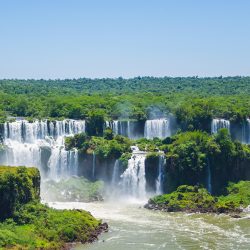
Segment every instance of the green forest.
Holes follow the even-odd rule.
[[[126,79],[121,78],[113,79],[89,79],[83,78],[79,79],[51,80],[0,80],[0,108],[1,120],[3,121],[8,117],[14,116],[36,118],[40,119],[45,118],[61,118],[84,119],[94,112],[102,113],[105,119],[127,119],[144,120],[149,118],[155,108],[164,113],[171,113],[175,115],[180,122],[183,128],[187,128],[191,123],[191,127],[198,129],[212,117],[220,117],[229,119],[233,121],[241,121],[250,116],[250,103],[249,99],[250,89],[250,77],[217,77],[213,78],[181,77],[174,78],[166,77],[161,78],[147,77],[136,77],[138,78]]]

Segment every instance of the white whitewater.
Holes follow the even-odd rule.
[[[122,191],[124,195],[132,198],[136,198],[145,199],[146,197],[146,186],[145,169],[145,165],[146,153],[142,151],[139,150],[138,147],[134,146],[132,148],[133,151],[131,159],[129,159],[128,164],[128,166],[124,173],[121,176],[121,185]]]
[[[4,136],[3,140],[5,147],[5,155],[0,160],[2,164],[13,166],[26,166],[30,167],[34,166],[40,168],[42,175],[44,171],[42,168],[43,163],[42,151],[46,151],[49,155],[47,166],[49,170],[49,175],[47,176],[51,179],[57,179],[64,176],[73,175],[77,175],[78,163],[78,154],[77,150],[66,151],[64,145],[64,136],[71,136],[78,133],[85,132],[85,121],[72,120],[54,121],[39,121],[29,122],[26,120],[19,120],[14,122],[9,122],[4,124]]]
[[[166,162],[164,155],[159,155],[158,173],[158,176],[156,182],[156,194],[159,195],[163,193],[163,184],[164,170],[164,166]]]
[[[170,127],[169,125],[169,121],[166,119],[154,119],[152,120],[147,120],[145,123],[144,133],[144,137],[148,139],[152,139],[156,137],[161,138],[165,138],[171,135]]]
[[[169,213],[157,211],[147,210],[143,208],[144,202],[127,200],[127,202],[119,201],[115,200],[108,202],[83,203],[77,202],[59,203],[57,202],[49,203],[49,205],[58,209],[83,209],[89,211],[97,218],[109,224],[109,232],[101,234],[98,241],[92,244],[82,245],[77,245],[74,249],[85,250],[163,250],[191,250],[195,249],[199,250],[212,249],[230,250],[241,249],[248,250],[250,245],[249,228],[249,216],[245,215],[238,219],[234,219],[227,215],[175,213]]]
[[[211,128],[211,133],[214,134],[218,133],[219,130],[223,128],[227,128],[230,133],[230,122],[229,120],[221,119],[215,118],[217,119],[213,119],[212,121]]]

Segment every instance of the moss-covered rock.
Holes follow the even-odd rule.
[[[207,190],[201,187],[195,186],[191,186],[183,185],[178,187],[177,190],[169,194],[160,195],[155,197],[151,198],[145,206],[147,209],[161,210],[169,212],[176,212],[180,211],[187,212],[209,212],[222,213],[241,212],[242,208],[246,207],[250,205],[250,181],[240,181],[238,184],[230,183],[227,189],[227,196],[222,196],[216,197],[211,195]]]
[[[190,212],[214,212],[215,205],[215,201],[214,197],[209,194],[206,189],[196,186],[191,186],[183,185],[179,187],[178,186],[177,190],[169,194],[160,195],[153,198],[149,200],[145,207],[151,209],[157,209],[166,211],[171,212],[185,211]]]

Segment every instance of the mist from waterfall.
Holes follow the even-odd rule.
[[[78,153],[76,149],[67,152],[64,146],[64,137],[73,135],[77,133],[85,132],[85,121],[74,120],[52,121],[38,121],[30,122],[26,120],[19,120],[14,122],[7,122],[4,124],[3,139],[3,143],[5,148],[4,153],[0,159],[1,164],[13,166],[17,166],[38,167],[43,176],[48,169],[47,178],[56,180],[61,177],[71,175],[76,175],[78,167]]]
[[[219,119],[217,118],[212,120],[211,129],[211,133],[214,134],[218,133],[219,130],[223,128],[229,129],[228,130],[230,134],[230,121],[225,119]]]

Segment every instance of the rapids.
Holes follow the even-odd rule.
[[[166,213],[158,211],[153,211],[142,208],[145,201],[140,201],[133,200],[124,202],[117,200],[103,203],[49,203],[50,206],[60,209],[84,209],[91,212],[96,217],[101,219],[109,224],[109,232],[103,234],[99,237],[99,241],[88,245],[80,245],[75,248],[79,250],[93,250],[97,249],[108,250],[144,250],[167,249],[171,250],[180,249],[223,249],[228,250],[243,249],[249,249],[250,241],[250,226],[249,224],[250,214],[245,214],[243,218],[238,219],[232,218],[227,215],[196,214],[176,213]]]

